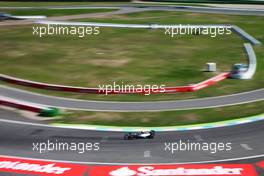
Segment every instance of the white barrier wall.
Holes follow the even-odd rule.
[[[236,72],[236,71],[232,73],[231,73],[230,77],[236,79],[251,79],[254,75],[256,71],[257,65],[256,56],[253,49],[252,45],[249,43],[245,43],[244,46],[248,59],[248,66],[246,71],[241,70],[241,71]]]
[[[244,44],[244,45],[247,55],[249,62],[248,68],[247,72],[246,72],[241,75],[241,79],[251,79],[255,73],[256,72],[257,64],[256,57],[255,53],[251,44],[247,43]]]
[[[180,27],[185,28],[185,27],[202,28],[207,28],[211,27],[224,28],[229,27],[234,31],[241,37],[245,39],[254,45],[259,45],[262,43],[256,39],[252,36],[239,27],[235,25],[223,24],[217,24],[199,25],[201,24],[195,25],[182,25],[178,24],[174,25],[169,25],[149,24],[124,24],[110,23],[106,23],[86,22],[76,22],[58,21],[54,21],[42,20],[40,21],[36,21],[35,23],[39,24],[54,25],[58,25],[77,26],[86,26],[103,27],[107,27],[126,28],[136,28],[155,29],[162,29],[175,27],[174,28]]]
[[[261,42],[259,41],[249,34],[242,29],[235,25],[232,26],[233,31],[234,31],[240,35],[242,37],[250,42],[251,44],[256,45],[261,45]]]

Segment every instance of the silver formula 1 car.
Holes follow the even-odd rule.
[[[124,140],[140,139],[153,139],[155,135],[155,131],[153,130],[149,131],[147,131],[143,132],[145,131],[137,132],[130,132],[125,134],[124,136]]]

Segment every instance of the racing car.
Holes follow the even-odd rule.
[[[147,131],[143,132],[145,131],[137,132],[130,132],[125,134],[124,136],[124,140],[128,140],[139,139],[153,139],[155,135],[155,131],[153,130],[149,131]]]
[[[0,21],[7,20],[11,18],[11,15],[9,14],[4,13],[0,12]]]

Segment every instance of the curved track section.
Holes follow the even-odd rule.
[[[129,5],[120,5],[110,6],[112,5],[107,6],[103,5],[91,6],[92,5],[87,6],[83,5],[81,6],[75,5],[77,6],[56,6],[36,7],[1,7],[0,9],[4,10],[5,9],[57,9],[96,9],[105,8],[109,9],[113,8],[117,8],[117,7],[123,10],[132,9],[132,8],[136,9],[140,9],[141,11],[146,10],[156,10],[177,11],[189,12],[206,13],[211,13],[226,14],[247,15],[264,15],[264,10],[259,9],[239,8],[212,7],[192,6],[175,5],[165,6],[161,6],[157,5],[151,6],[150,4],[146,5],[142,4],[139,5],[133,4]]]
[[[199,109],[206,108],[219,107],[240,104],[247,103],[264,100],[264,88],[262,89],[236,94],[208,98],[196,99],[183,100],[167,101],[145,102],[122,102],[100,101],[93,101],[85,100],[69,99],[50,96],[43,95],[17,89],[4,86],[0,86],[0,94],[7,97],[20,100],[24,100],[35,103],[58,108],[79,110],[92,111],[132,112],[155,111],[183,110],[192,109]]]
[[[250,123],[229,127],[224,127],[201,130],[197,130],[178,132],[165,132],[157,133],[155,139],[146,141],[146,140],[123,141],[123,133],[117,132],[103,132],[83,130],[73,130],[60,128],[56,128],[38,125],[20,124],[2,121],[0,124],[0,147],[1,155],[17,155],[15,156],[68,161],[80,163],[101,164],[112,164],[139,163],[202,163],[238,161],[241,162],[250,159],[258,160],[264,158],[264,149],[263,145],[264,131],[264,121],[259,121],[255,123]],[[165,110],[181,109],[202,108],[231,105],[255,101],[259,101],[264,99],[264,89],[257,90],[233,95],[193,100],[188,100],[156,102],[132,103],[86,101],[46,96],[23,91],[17,89],[0,86],[0,94],[7,97],[12,97],[19,100],[26,100],[30,102],[37,102],[48,105],[63,106],[67,108],[75,108],[105,111],[143,111],[145,110],[154,111],[158,109]],[[80,155],[76,152],[62,151],[53,151],[41,153],[32,149],[32,142],[47,142],[47,140],[54,140],[70,142],[100,142],[100,150],[96,152],[86,152]],[[198,151],[178,152],[172,153],[165,150],[165,143],[176,142],[180,140],[194,142],[232,142],[232,150],[229,152],[218,152],[214,153]],[[248,11],[241,11],[230,9],[205,9],[199,8],[189,9],[192,11],[202,11],[206,13],[230,13],[253,14],[264,15],[264,12]],[[12,120],[20,120],[24,118],[14,113],[0,109],[1,118]],[[164,7],[150,7],[156,9],[188,11],[188,8]],[[12,135],[9,134],[12,128]],[[22,121],[32,121],[27,119]]]
[[[158,6],[132,5],[122,5],[118,6],[77,6],[71,7],[73,6],[55,7],[57,6],[39,7],[0,7],[0,9],[4,11],[6,9],[40,9],[58,9],[56,8],[63,9],[84,9],[105,8],[119,8],[119,10],[112,12],[102,13],[90,14],[72,15],[68,16],[52,17],[47,18],[50,20],[68,20],[86,18],[93,17],[97,17],[109,15],[121,14],[125,14],[137,12],[147,11],[151,11],[155,10],[160,11],[174,11],[187,12],[208,13],[227,14],[248,15],[253,15],[264,16],[264,10],[251,9],[231,8],[206,7],[181,6],[168,6],[170,7],[162,6]],[[34,20],[22,20],[24,21],[16,22],[2,22],[1,21],[0,26],[24,25],[26,25],[34,23]]]
[[[254,158],[259,158],[264,156],[263,140],[264,136],[264,120],[259,122],[229,127],[225,127],[203,130],[196,130],[181,132],[159,132],[153,140],[141,140],[123,141],[123,133],[117,132],[102,132],[83,130],[76,130],[48,127],[39,125],[18,124],[7,122],[1,122],[0,127],[0,147],[1,155],[15,155],[21,157],[28,157],[44,159],[59,160],[95,164],[111,164],[142,163],[201,163],[220,162],[233,161]],[[100,150],[87,152],[80,154],[75,151],[50,151],[40,152],[32,149],[32,143],[43,142],[49,141],[70,142],[80,143],[83,142],[100,143]],[[204,151],[174,151],[175,153],[165,150],[165,143],[173,143],[178,142],[181,140],[187,142],[205,142],[209,143],[220,142],[232,143],[232,150],[228,152],[219,151],[215,153]],[[1,117],[21,119],[17,114],[0,110]],[[10,129],[13,129],[10,137]]]
[[[34,104],[35,103],[30,103],[23,101],[18,100],[5,97],[4,97],[0,95],[0,105],[4,106],[13,107],[15,108],[24,110],[33,112],[37,113],[41,113],[40,112],[47,109],[47,107],[43,107],[42,105]]]
[[[119,102],[111,102],[89,101],[81,101],[70,99],[66,103],[66,99],[60,99],[56,97],[44,97],[50,99],[45,101],[39,102],[37,98],[37,103],[32,96],[37,96],[41,97],[41,95],[31,94],[31,98],[26,98],[28,101],[45,105],[68,109],[72,109],[96,111],[127,111],[125,112],[154,111],[179,110],[188,109],[196,109],[218,107],[251,102],[263,100],[263,96],[262,89],[248,93],[218,97],[199,99],[193,100],[158,102],[125,102],[127,103]],[[96,93],[101,93],[95,88],[90,88],[70,87],[40,83],[10,77],[5,75],[1,75],[1,79],[5,81],[26,86],[39,88],[73,92]],[[97,25],[107,27],[118,27],[141,28],[157,28],[176,27],[179,25],[150,25],[128,24],[97,23],[61,22],[55,21],[40,21],[39,24],[82,25]],[[195,91],[211,85],[228,77],[230,73],[224,73],[192,86],[166,88],[166,93],[177,92],[182,92]],[[252,77],[256,69],[256,58],[253,49],[250,44],[245,44],[245,46],[249,60],[249,69],[244,75]],[[0,90],[5,92],[5,96],[24,100],[26,93],[28,97],[30,93],[21,90],[17,95],[13,93],[18,90],[12,89],[13,90],[3,87]],[[253,43],[259,42],[253,37],[243,31],[240,36],[246,36],[247,39]],[[192,26],[200,28],[203,27],[210,27],[211,25],[194,25]],[[117,92],[108,92],[112,94]],[[16,96],[20,93],[20,97]],[[56,100],[57,101],[51,101],[51,99]],[[129,93],[127,92],[119,92],[122,93]],[[212,25],[215,26],[220,26],[218,25]]]
[[[216,83],[221,81],[229,77],[231,73],[222,73],[220,74],[215,76],[211,78],[196,84],[187,86],[172,87],[168,87],[153,89],[149,89],[147,90],[143,89],[139,90],[135,89],[130,89],[110,90],[103,88],[104,89],[97,88],[93,88],[77,87],[58,85],[35,82],[27,80],[17,78],[6,75],[0,74],[0,80],[10,83],[24,86],[42,89],[48,90],[52,90],[70,92],[86,93],[97,94],[143,94],[147,93],[151,94],[156,93],[168,93],[187,92],[191,92],[199,90],[215,84]]]
[[[54,25],[58,25],[75,26],[87,26],[104,27],[123,28],[133,28],[152,29],[159,29],[178,28],[208,28],[212,27],[221,28],[229,28],[236,32],[239,36],[245,39],[254,45],[259,45],[262,43],[256,39],[245,31],[239,27],[235,25],[221,24],[209,24],[205,25],[201,24],[192,25],[190,24],[188,25],[172,24],[163,25],[159,24],[126,24],[106,23],[86,22],[76,22],[58,21],[41,20],[39,21],[34,22],[38,24]]]

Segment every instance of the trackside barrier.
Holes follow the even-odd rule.
[[[232,29],[232,25],[226,24],[186,24],[188,25],[180,24],[169,24],[165,25],[157,24],[128,24],[110,23],[106,23],[88,22],[77,22],[59,21],[41,20],[34,22],[37,24],[52,25],[56,25],[75,26],[85,26],[100,27],[104,27],[123,28],[133,28],[152,29],[156,29],[175,28],[185,28],[189,27],[198,28],[208,28],[213,27],[220,28],[231,27]]]
[[[46,16],[11,16],[11,18],[18,19],[44,19],[48,17]]]
[[[30,111],[36,113],[37,113],[41,116],[46,117],[51,117],[55,116],[59,114],[59,110],[57,108],[53,108],[45,107],[42,105],[35,104],[27,102],[14,99],[8,98],[9,97],[0,96],[0,105],[5,106],[11,107],[23,110]]]
[[[4,13],[6,14],[1,14],[4,18],[11,19],[15,19],[19,20],[22,19],[20,20],[25,19],[44,19],[48,17],[46,16],[16,16],[9,14]]]
[[[211,164],[175,164],[147,164],[149,163],[141,164],[111,164],[97,163],[96,165],[87,162],[86,164],[79,162],[73,163],[69,163],[69,161],[62,161],[39,159],[28,158],[8,156],[0,156],[0,172],[14,173],[19,174],[49,176],[82,176],[86,175],[93,176],[151,176],[157,175],[162,176],[172,176],[179,175],[183,176],[187,175],[198,176],[256,176],[260,175],[257,173],[253,163],[251,164],[233,164],[232,163],[226,164],[221,163]],[[263,162],[263,161],[256,164],[261,167]]]
[[[177,176],[175,175],[184,176],[191,176],[189,175],[196,176],[229,176],[233,175],[242,176],[256,176],[258,175],[253,165],[247,164],[166,164],[161,164],[157,165],[151,164],[142,164],[140,165],[116,165],[100,166],[96,166],[92,167],[89,173],[90,176],[147,176]]]
[[[84,176],[87,171],[90,167],[86,165],[76,164],[72,164],[53,161],[44,160],[38,159],[26,159],[18,157],[0,156],[0,172],[14,173],[26,175],[45,176]]]
[[[249,43],[245,43],[244,46],[248,59],[248,67],[246,71],[244,72],[237,73],[229,75],[233,78],[238,79],[251,79],[254,75],[256,71],[257,66],[257,62],[255,53],[251,44]]]
[[[121,90],[119,91],[115,90],[109,91],[105,89],[94,88],[76,87],[59,85],[43,83],[26,80],[17,78],[2,74],[0,74],[0,80],[13,84],[15,84],[30,87],[41,89],[50,90],[69,92],[87,93],[96,94],[108,94],[143,94],[148,92],[150,90],[139,90],[135,89],[131,90]],[[218,75],[204,81],[197,84],[192,85],[188,86],[170,87],[165,87],[164,90],[160,89],[151,90],[150,93],[169,93],[186,92],[190,92],[198,90],[212,85],[229,77],[230,73],[222,73]]]
[[[247,40],[254,45],[261,45],[261,42],[256,39],[252,36],[239,27],[235,25],[233,25],[232,28],[233,32],[234,31],[242,37]]]
[[[162,29],[175,27],[174,28],[180,27],[185,28],[185,27],[202,28],[208,28],[213,27],[222,28],[229,27],[234,31],[241,37],[247,40],[254,45],[259,45],[262,43],[256,39],[252,36],[239,27],[235,25],[223,24],[213,24],[203,25],[199,24],[195,25],[177,25],[179,24],[173,25],[174,24],[169,25],[149,24],[124,24],[110,23],[106,23],[86,22],[76,22],[58,21],[40,20],[35,22],[36,24],[53,25],[57,25],[76,26],[86,26],[105,27],[124,28],[136,28],[155,29]]]
[[[244,45],[249,61],[248,70],[241,76],[245,79],[251,79],[255,73],[256,72],[257,62],[255,53],[251,45],[252,44],[246,43]]]
[[[224,73],[220,74],[207,80],[206,80],[195,85],[194,84],[193,91],[199,90],[206,87],[213,85],[216,83],[221,81],[229,77],[230,75],[230,73]]]
[[[58,91],[71,92],[89,93],[95,93],[95,95],[98,91],[97,88],[89,88],[77,87],[65,86],[61,85],[49,84],[37,82],[17,78],[2,74],[0,74],[0,80],[13,84],[21,85],[23,86],[35,88],[41,89],[52,90]]]

